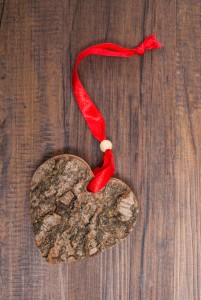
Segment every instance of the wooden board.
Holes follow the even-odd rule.
[[[0,0],[0,169],[1,173],[0,186],[0,299],[22,300],[69,299],[134,300],[138,299],[187,300],[201,300],[201,221],[200,162],[201,148],[200,37],[200,4],[198,0],[146,1],[122,1],[90,0],[84,1]],[[73,96],[71,86],[72,68],[77,54],[87,46],[100,42],[114,42],[126,47],[134,47],[146,36],[156,31],[158,38],[165,45],[164,49],[147,52],[145,56],[127,59],[92,57],[85,59],[79,69],[82,81],[106,119],[108,137],[113,141],[117,172],[116,177],[127,183],[136,193],[140,202],[140,214],[134,232],[121,244],[96,257],[76,263],[52,266],[42,259],[34,243],[29,207],[29,184],[35,169],[48,158],[64,153],[81,156],[92,168],[101,162],[102,156],[97,142],[91,135],[79,111]]]

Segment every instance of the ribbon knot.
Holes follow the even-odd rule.
[[[109,43],[104,43],[95,45],[87,48],[79,54],[76,60],[72,76],[72,86],[76,101],[91,132],[97,140],[101,142],[106,139],[106,127],[104,119],[102,115],[91,99],[81,82],[79,78],[77,69],[79,64],[86,56],[91,55],[109,56],[120,57],[129,57],[135,55],[135,54],[142,55],[144,54],[145,50],[160,48],[162,45],[158,43],[155,36],[151,35],[144,40],[144,42],[134,49],[130,49],[119,46],[115,44]],[[90,182],[87,187],[90,192],[95,193],[101,190],[108,182],[111,177],[115,172],[115,168],[114,159],[112,151],[108,149],[104,154],[103,163],[102,167],[93,169],[94,178]]]
[[[145,51],[144,45],[143,44],[139,46],[135,49],[137,54],[139,55],[143,55]]]

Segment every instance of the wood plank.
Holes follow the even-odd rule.
[[[200,173],[201,143],[201,133],[200,129],[201,121],[201,69],[200,65],[201,59],[201,28],[200,19],[201,15],[200,4],[197,0],[190,2],[181,0],[177,6],[177,73],[176,80],[177,84],[176,97],[177,104],[176,115],[176,121],[177,143],[175,161],[176,187],[177,185],[176,196],[175,217],[176,215],[175,230],[174,281],[175,288],[174,293],[174,299],[201,299],[201,294],[201,205],[200,201],[201,195],[200,187],[201,181]]]
[[[32,299],[104,300],[129,299],[197,300],[201,298],[200,284],[201,279],[200,238],[201,219],[200,208],[200,106],[200,8],[198,0],[144,1],[105,1],[74,1],[6,0],[0,2],[1,29],[0,34],[0,189],[0,251],[0,298],[13,300]],[[76,55],[87,46],[104,41],[113,42],[129,47],[134,47],[152,32],[157,32],[158,39],[166,45],[163,49],[147,52],[145,56],[126,59],[91,57],[84,60],[79,69],[80,76],[86,88],[106,119],[108,137],[113,141],[117,172],[116,177],[126,182],[136,193],[140,202],[140,213],[136,229],[125,241],[104,253],[88,260],[70,264],[52,266],[44,262],[34,244],[29,211],[29,184],[34,171],[47,158],[64,153],[76,154],[87,161],[92,168],[101,162],[102,156],[98,144],[91,135],[76,105],[71,86],[71,74]]]

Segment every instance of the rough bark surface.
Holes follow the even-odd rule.
[[[84,161],[77,157],[70,155],[61,155],[50,159],[40,166],[35,173],[31,182],[31,214],[33,222],[36,243],[43,257],[50,263],[56,263],[70,261],[74,261],[100,253],[117,243],[128,235],[132,230],[135,224],[138,211],[138,203],[136,197],[129,187],[118,179],[112,178],[103,190],[95,194],[88,192],[86,188],[88,183],[93,176],[91,169]]]

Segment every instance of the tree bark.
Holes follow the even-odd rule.
[[[86,188],[93,175],[91,169],[84,161],[77,157],[70,155],[61,155],[48,160],[38,168],[33,177],[31,183],[31,213],[33,224],[36,244],[40,251],[42,256],[50,263],[56,263],[70,261],[74,261],[95,255],[114,245],[126,237],[132,230],[136,222],[138,210],[138,203],[134,194],[128,186],[118,179],[112,178],[104,188],[99,192],[95,194],[88,192]]]

